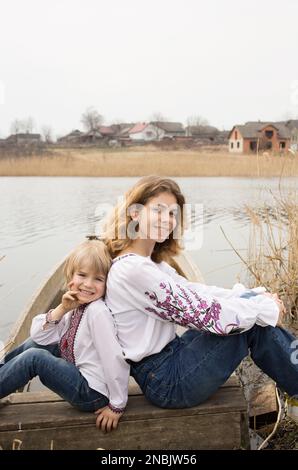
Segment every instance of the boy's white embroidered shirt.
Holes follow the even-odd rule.
[[[79,369],[81,373],[87,381],[90,387],[108,397],[111,405],[116,408],[125,408],[127,402],[130,367],[126,361],[121,347],[117,339],[116,328],[112,317],[102,298],[89,304],[84,312],[75,337],[74,344],[74,350],[75,364]],[[72,310],[62,317],[61,321],[57,325],[51,324],[45,329],[43,329],[46,314],[41,314],[34,317],[31,327],[31,338],[37,343],[43,345],[58,343],[69,326]]]
[[[263,326],[275,326],[278,320],[279,310],[275,301],[261,294],[250,298],[239,298],[247,289],[241,284],[237,284],[231,289],[227,289],[190,282],[180,275],[170,266],[164,262],[157,264],[147,257],[131,254],[116,258],[110,270],[107,281],[106,302],[115,319],[119,340],[127,358],[136,362],[152,354],[159,353],[176,335],[176,324],[220,335],[234,334],[249,330],[256,324]]]

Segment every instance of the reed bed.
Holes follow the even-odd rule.
[[[251,285],[264,285],[269,291],[278,293],[287,308],[288,317],[286,319],[286,323],[292,326],[294,330],[298,331],[298,195],[296,191],[292,190],[285,190],[280,187],[277,196],[271,193],[272,199],[272,204],[263,204],[258,208],[246,206],[246,211],[250,221],[250,237],[248,253],[248,259],[246,263],[249,275]]]
[[[45,154],[25,157],[19,156],[0,156],[0,176],[101,176],[105,177],[120,176],[141,176],[151,174],[158,174],[164,176],[219,176],[262,177],[279,176],[282,172],[283,176],[298,176],[298,157],[290,154],[285,156],[275,155],[233,155],[224,150],[219,151],[208,149],[190,149],[168,150],[160,149],[152,147],[141,147],[118,149],[55,149]]]

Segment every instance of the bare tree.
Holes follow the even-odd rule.
[[[30,116],[22,120],[23,126],[22,125],[24,132],[28,133],[32,133],[35,127],[35,123],[33,118]]]
[[[43,140],[47,143],[52,143],[53,141],[53,134],[51,126],[47,125],[44,125],[42,128],[42,132]]]
[[[209,124],[208,120],[199,115],[192,115],[194,116],[189,116],[187,119],[187,125],[190,126],[199,126],[197,127],[205,126],[209,125]]]
[[[16,119],[12,122],[11,127],[11,132],[14,134],[18,134],[22,132],[31,133],[32,133],[33,130],[35,126],[34,120],[33,118],[29,116],[29,117],[22,119]]]
[[[22,124],[21,120],[17,119],[15,119],[11,124],[11,133],[13,134],[17,134],[21,132],[22,128]]]
[[[88,131],[96,130],[102,123],[103,121],[103,116],[99,114],[97,110],[91,107],[89,107],[83,114],[81,120],[82,123],[85,129]]]
[[[162,136],[163,136],[164,132],[159,126],[158,128],[158,123],[165,122],[168,120],[161,112],[156,112],[151,115],[150,121],[155,127],[155,138],[157,141],[161,140]]]
[[[205,127],[209,125],[209,124],[208,120],[199,115],[188,116],[187,120],[186,135],[190,137],[191,133],[190,127],[196,127],[197,129],[204,130]]]
[[[154,112],[151,116],[150,120],[152,121],[159,122],[166,122],[168,120],[167,117],[166,117],[160,112]]]

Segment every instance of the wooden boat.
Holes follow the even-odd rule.
[[[1,407],[0,434],[0,446],[4,449],[11,449],[16,439],[22,449],[94,449],[101,448],[110,450],[115,449],[232,449],[249,448],[247,407],[237,377],[232,377],[206,402],[193,408],[170,410],[161,409],[151,404],[146,400],[137,384],[132,380],[130,384],[129,399],[127,409],[121,420],[117,431],[107,434],[97,431],[94,425],[94,415],[76,410],[51,391],[29,392],[17,393],[9,395],[9,405]],[[28,337],[32,318],[37,314],[48,310],[59,303],[63,290],[63,262],[54,271],[36,294],[16,323],[8,341],[7,350],[14,348]],[[187,254],[183,253],[170,261],[180,274],[192,281],[202,282],[202,274]]]

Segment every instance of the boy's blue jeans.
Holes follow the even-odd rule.
[[[298,396],[298,360],[294,358],[295,337],[283,328],[267,326],[263,327],[255,325],[252,329],[241,334],[229,336],[219,336],[209,333],[189,329],[180,337],[176,336],[161,352],[145,358],[137,363],[131,362],[131,373],[140,386],[147,398],[153,403],[162,408],[178,408],[191,407],[199,404],[204,401],[218,389],[230,376],[242,360],[250,353],[254,362],[284,390],[291,396]]]
[[[83,411],[94,411],[107,405],[109,401],[107,397],[89,387],[87,380],[83,377],[78,368],[72,363],[68,362],[60,357],[58,344],[54,344],[46,346],[39,345],[29,338],[21,345],[6,355],[4,361],[0,366],[0,398],[4,397],[24,386],[34,377],[38,376],[43,384],[74,406]]]

